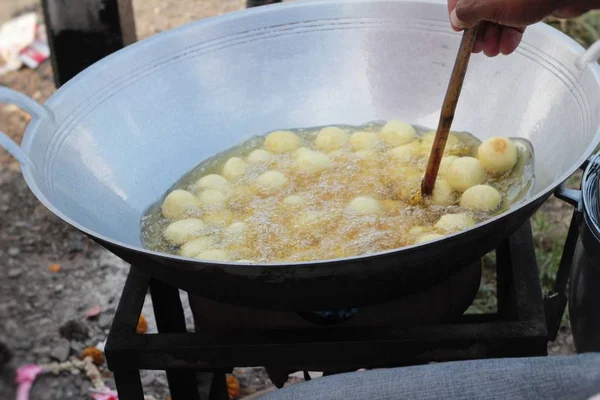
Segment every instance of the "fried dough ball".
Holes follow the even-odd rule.
[[[381,203],[377,200],[370,197],[364,196],[360,196],[352,200],[347,208],[352,212],[361,215],[373,215],[380,214],[383,210]]]
[[[450,167],[454,161],[455,161],[460,157],[451,155],[452,156],[444,156],[441,161],[439,166],[438,175],[442,177],[446,176]]]
[[[265,142],[265,147],[268,151],[279,154],[291,152],[297,149],[300,145],[300,139],[297,135],[292,132],[288,131],[277,131],[271,133],[266,137]]]
[[[416,239],[415,244],[419,244],[428,242],[439,239],[444,237],[445,236],[437,233],[428,233],[430,234],[425,234],[420,236]]]
[[[442,216],[434,226],[438,229],[448,232],[456,232],[467,228],[472,226],[476,223],[474,219],[469,215],[465,213],[457,213],[455,214],[447,214]]]
[[[481,184],[485,181],[485,172],[478,159],[471,157],[460,157],[451,164],[446,175],[446,178],[452,189],[461,193],[473,186]]]
[[[248,227],[246,223],[242,222],[234,222],[224,230],[223,234],[225,239],[235,243],[239,243],[245,241],[247,231]]]
[[[268,162],[271,159],[272,155],[270,152],[262,149],[258,149],[254,150],[249,154],[247,158],[247,162],[251,164],[264,163]]]
[[[169,242],[173,244],[179,245],[184,243],[195,237],[199,236],[201,232],[206,226],[202,220],[195,218],[189,218],[174,222],[167,226],[163,233],[164,238]]]
[[[431,200],[434,204],[442,206],[448,206],[454,204],[456,199],[453,191],[451,187],[446,180],[442,179],[437,179],[431,196]]]
[[[418,156],[418,144],[415,142],[407,144],[401,145],[392,149],[388,151],[388,155],[389,155],[394,159],[403,162],[408,163],[412,159]]]
[[[199,179],[194,185],[197,190],[206,189],[222,189],[228,186],[229,182],[223,176],[216,174],[209,174]]]
[[[433,145],[436,133],[435,131],[426,134],[422,137],[421,142],[421,151],[422,155],[426,156],[430,155]],[[455,147],[461,143],[459,138],[453,134],[449,134],[447,140],[446,144],[444,148],[444,154],[446,154],[450,151]]]
[[[395,147],[403,145],[412,142],[416,138],[417,134],[416,130],[410,125],[397,120],[391,120],[383,127],[381,131],[380,136],[385,143],[391,147]]]
[[[360,131],[353,134],[350,138],[350,142],[351,146],[354,151],[368,149],[375,147],[379,141],[378,135],[374,132]]]
[[[517,156],[518,152],[514,143],[506,137],[493,137],[480,144],[478,151],[478,157],[484,169],[490,173],[499,174],[506,172],[512,169],[517,162]]]
[[[460,204],[463,207],[470,208],[476,210],[491,212],[497,210],[501,204],[502,200],[501,194],[494,188],[488,185],[476,185],[466,190],[461,197]]]
[[[301,173],[314,174],[318,173],[333,166],[331,159],[325,154],[318,152],[309,150],[302,152],[296,156],[296,167]]]
[[[327,152],[331,151],[336,150],[346,145],[349,139],[349,135],[342,129],[337,127],[327,127],[322,129],[317,136],[315,143],[316,147],[323,151]]]
[[[199,200],[191,193],[185,190],[177,189],[168,194],[163,202],[161,210],[164,217],[174,219],[181,217],[191,210],[196,209],[199,205]]]
[[[194,258],[203,260],[216,261],[228,261],[229,259],[229,255],[226,250],[218,249],[211,249],[213,250],[208,250],[201,253],[194,257]]]
[[[285,187],[288,183],[288,178],[283,174],[277,171],[270,170],[264,173],[259,176],[256,180],[256,184],[261,192],[265,194],[271,194]]]
[[[184,257],[192,258],[196,256],[202,252],[207,250],[211,248],[214,244],[214,239],[208,236],[204,236],[189,241],[183,244],[179,250],[179,254]]]
[[[199,200],[202,205],[208,206],[212,206],[220,204],[225,200],[225,195],[220,191],[216,189],[206,189],[199,194]]]
[[[225,178],[229,180],[235,180],[240,178],[246,174],[247,163],[239,157],[232,157],[224,164],[223,168],[222,173]]]

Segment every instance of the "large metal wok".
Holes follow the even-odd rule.
[[[495,219],[435,242],[367,256],[323,262],[257,265],[200,261],[144,250],[140,235],[140,217],[180,177],[204,159],[226,149],[248,137],[276,129],[356,123],[397,118],[419,125],[435,127],[460,37],[450,30],[445,1],[365,0],[294,1],[235,13],[194,23],[144,40],[100,61],[60,88],[44,105],[2,87],[0,100],[21,106],[33,116],[20,148],[1,135],[0,143],[21,162],[24,178],[39,200],[54,213],[136,267],[154,277],[207,298],[250,307],[300,311],[361,306],[385,301],[437,284],[492,249],[524,223],[541,204],[592,152],[600,139],[600,69],[595,62],[599,53],[597,46],[585,53],[581,46],[550,27],[539,24],[528,30],[516,55],[489,59],[481,55],[473,56],[453,128],[470,131],[483,140],[495,134],[526,138],[534,145],[536,182],[530,197]]]

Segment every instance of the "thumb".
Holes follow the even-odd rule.
[[[503,12],[503,8],[512,1],[500,0],[458,0],[455,7],[450,13],[451,24],[459,28],[467,28],[472,27],[483,21],[498,22]]]

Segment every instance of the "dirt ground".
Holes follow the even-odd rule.
[[[0,342],[6,343],[14,354],[13,361],[0,372],[0,399],[15,398],[14,369],[23,363],[61,361],[77,355],[87,346],[93,346],[105,340],[128,270],[128,266],[59,220],[39,203],[29,191],[19,172],[19,165],[0,148],[0,302]],[[198,19],[233,11],[243,8],[245,0],[134,0],[137,33],[140,38]],[[31,399],[89,399],[90,382],[81,374],[64,374],[59,376],[42,376],[34,386]],[[35,71],[25,69],[0,77],[0,85],[11,87],[43,102],[54,90],[51,66],[47,62]],[[0,128],[19,143],[28,117],[17,108],[9,105],[0,107]],[[244,369],[236,372],[242,384],[242,393],[248,395],[269,386],[269,382],[262,369]],[[563,235],[570,211],[560,203],[552,200],[544,209],[551,226],[559,227],[552,237]],[[0,24],[23,10],[40,10],[36,0],[0,0]],[[163,373],[144,371],[143,378],[147,393],[160,400],[167,399],[166,379]],[[568,354],[574,351],[572,338],[567,328],[549,348],[550,354]],[[61,334],[59,329],[70,324],[79,327],[82,335]],[[151,315],[151,304],[147,301],[143,312],[149,319],[149,331],[156,330]],[[86,312],[98,305],[101,313],[93,320],[86,318]],[[114,388],[108,372],[104,367],[102,371],[108,384]],[[60,265],[60,271],[51,272],[51,264]],[[191,318],[188,311],[187,322],[191,326]]]

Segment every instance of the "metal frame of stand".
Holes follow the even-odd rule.
[[[497,260],[498,312],[494,314],[466,315],[451,324],[382,329],[347,328],[339,326],[305,330],[277,330],[261,332],[246,332],[238,337],[212,337],[201,332],[191,333],[186,331],[183,310],[177,289],[156,281],[132,267],[117,309],[105,349],[109,369],[114,372],[119,398],[123,400],[143,400],[143,391],[139,370],[145,369],[166,371],[173,400],[226,399],[225,374],[235,366],[270,366],[290,370],[350,371],[361,368],[391,367],[457,360],[509,357],[543,356],[547,354],[548,333],[530,223],[529,222],[496,249]],[[151,294],[159,333],[138,335],[135,330],[148,289]]]

